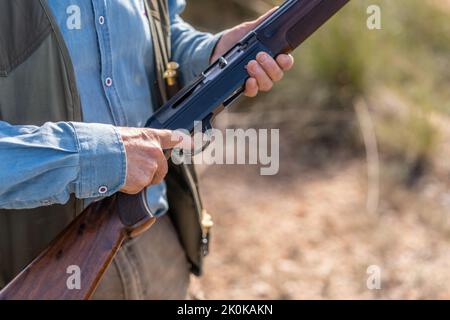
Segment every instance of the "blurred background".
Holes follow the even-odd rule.
[[[411,299],[450,298],[450,15],[450,0],[358,0],[351,3],[295,52],[296,67],[270,94],[262,94],[256,99],[243,99],[228,112],[220,116],[216,125],[221,128],[279,128],[281,141],[280,174],[270,177],[259,176],[259,166],[201,166],[200,171],[204,201],[215,221],[211,253],[206,261],[205,276],[193,284],[192,297],[202,299],[371,299],[388,298]],[[281,1],[259,0],[189,0],[184,18],[199,29],[215,32],[255,18]],[[374,4],[381,7],[382,29],[370,31],[366,25],[368,6]],[[381,269],[381,290],[369,290],[366,284],[368,278],[367,269],[372,264]]]

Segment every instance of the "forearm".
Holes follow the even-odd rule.
[[[170,16],[171,20],[172,60],[176,61],[180,64],[184,82],[188,82],[207,68],[210,63],[211,56],[217,43],[221,36],[221,34],[213,35],[209,33],[201,32],[196,30],[182,19],[180,15],[184,9],[186,3],[182,0],[171,0],[169,3],[171,4],[170,9],[171,9]]]
[[[114,127],[105,125],[78,123],[48,123],[40,127],[34,126],[13,126],[5,122],[0,122],[0,208],[31,208],[58,203],[62,204],[67,202],[71,194],[81,199],[101,197],[110,195],[118,191],[125,182],[126,170],[126,162],[125,151],[119,135]]]

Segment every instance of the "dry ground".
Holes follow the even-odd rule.
[[[282,163],[280,175],[273,177],[259,177],[257,168],[237,166],[213,166],[201,169],[201,177],[206,205],[214,216],[216,224],[213,236],[212,252],[206,263],[206,275],[200,280],[195,281],[193,291],[198,298],[219,299],[343,299],[360,298],[364,299],[385,298],[411,299],[450,298],[450,160],[448,118],[438,118],[437,123],[445,131],[440,148],[437,152],[433,171],[425,176],[412,190],[399,185],[382,184],[380,209],[377,216],[369,215],[365,209],[367,184],[365,160],[361,159],[332,163],[319,170],[311,170],[286,158]],[[367,289],[367,267],[375,264],[382,269],[382,289],[373,291]]]

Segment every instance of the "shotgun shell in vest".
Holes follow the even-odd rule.
[[[178,71],[180,67],[178,63],[176,62],[169,62],[166,67],[166,71],[165,71],[163,76],[166,81],[167,85],[170,87],[176,86],[178,82]]]

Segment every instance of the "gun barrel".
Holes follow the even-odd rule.
[[[268,20],[255,30],[259,40],[276,55],[290,52],[299,46],[344,6],[351,0],[289,0],[284,3]]]

